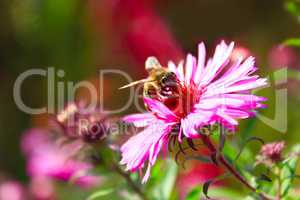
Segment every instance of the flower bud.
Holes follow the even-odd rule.
[[[87,142],[96,142],[104,139],[108,132],[108,128],[109,126],[105,115],[102,114],[98,108],[91,109],[87,109],[83,101],[78,103],[70,103],[56,116],[56,120],[60,125],[63,129],[67,136],[73,138],[80,138]]]
[[[282,156],[282,152],[284,148],[285,144],[282,140],[281,142],[276,142],[263,145],[260,152],[260,155],[257,156],[257,161],[258,165],[260,163],[270,166],[279,162],[283,159]]]

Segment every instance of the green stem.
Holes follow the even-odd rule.
[[[213,154],[217,153],[217,158],[220,163],[231,173],[234,177],[246,187],[253,192],[257,194],[264,200],[273,200],[272,198],[263,193],[258,193],[254,187],[250,185],[244,177],[233,167],[231,163],[229,163],[221,152],[218,152],[216,148],[211,141],[209,137],[210,136],[202,135],[201,134],[201,138],[203,142],[207,147]]]
[[[115,171],[125,179],[128,184],[132,189],[133,191],[139,195],[142,200],[148,200],[148,199],[144,193],[142,191],[132,180],[129,174],[125,172],[119,167],[117,166],[119,165],[114,165],[113,167]]]
[[[131,178],[130,175],[119,167],[118,164],[113,161],[108,163],[106,160],[101,159],[101,157],[94,157],[94,161],[96,165],[97,164],[105,166],[107,169],[112,170],[114,171],[125,179],[129,187],[143,200],[148,200],[147,196],[144,193],[139,186],[137,186]]]
[[[277,177],[278,183],[278,187],[277,196],[277,200],[281,200],[281,187],[282,189],[281,183],[281,179],[280,174],[281,176],[281,171],[279,167],[278,170]]]

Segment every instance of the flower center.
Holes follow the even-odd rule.
[[[202,92],[201,90],[197,89],[196,85],[193,83],[189,84],[191,85],[186,85],[181,83],[177,83],[176,86],[171,87],[169,86],[163,87],[161,93],[166,97],[162,99],[162,102],[172,111],[180,118],[184,118],[186,116],[190,113],[193,112],[194,106],[197,102],[199,102]]]

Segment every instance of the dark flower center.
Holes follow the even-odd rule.
[[[86,127],[81,130],[81,134],[83,138],[86,142],[95,142],[100,140],[104,137],[106,136],[107,132],[107,128],[104,123],[100,122],[94,122],[92,123],[91,123]]]
[[[164,86],[162,89],[161,93],[164,97],[166,97],[161,100],[169,109],[175,113],[178,117],[183,118],[193,111],[195,103],[199,101],[201,94],[194,83],[191,83],[189,86],[176,82],[176,84]]]

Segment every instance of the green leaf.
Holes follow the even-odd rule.
[[[298,155],[293,157],[290,157],[286,160],[283,162],[283,166],[281,170],[281,181],[282,179],[281,188],[281,193],[283,197],[287,195],[292,185],[292,183],[295,177],[294,177],[296,174],[296,170],[299,159]],[[300,145],[297,145],[293,147],[292,152],[296,153],[300,153]]]
[[[239,135],[240,139],[239,144],[242,145],[245,139],[245,138],[249,138],[250,137],[252,133],[256,123],[259,120],[256,118],[252,118],[248,119],[246,124],[244,128],[242,129],[240,134]]]
[[[197,186],[198,187],[193,188],[187,195],[185,199],[186,200],[199,200],[201,196],[202,191],[201,187]]]
[[[266,143],[264,141],[264,140],[258,137],[253,136],[253,137],[248,138],[244,143],[242,147],[240,149],[235,159],[234,160],[235,163],[239,158],[247,144],[252,141],[257,141],[261,143],[262,144]]]
[[[251,196],[247,196],[246,198],[245,196],[245,200],[257,200],[255,198]]]
[[[173,160],[166,160],[164,168],[167,168],[162,172],[161,170],[160,173],[163,176],[158,179],[154,181],[156,181],[151,192],[153,199],[157,199],[166,200],[170,199],[177,177],[178,166],[177,165]]]
[[[109,189],[99,190],[92,194],[86,199],[88,200],[90,200],[101,199],[99,198],[110,194],[115,190],[110,188]]]
[[[291,46],[300,47],[300,38],[291,38],[286,40],[282,43],[287,46]]]
[[[160,165],[162,165],[161,160],[158,160],[155,164],[151,170],[151,180],[153,180],[160,179],[162,176],[161,170],[162,166]],[[138,173],[137,174],[138,176]]]
[[[228,187],[213,187],[215,186],[211,187],[209,191],[210,195],[213,199],[224,198],[232,200],[237,200],[244,199],[245,195],[245,194],[242,193],[244,192],[232,190],[232,188]],[[203,198],[201,198],[202,190],[203,186],[199,185],[197,186],[196,186],[189,192],[185,198],[185,200],[198,200]]]
[[[230,189],[232,188],[226,187],[212,187],[209,192],[211,197],[213,197],[215,199],[221,198],[224,199],[224,198],[232,200],[239,200],[244,199],[245,196],[246,195],[241,192],[243,191],[237,191]]]
[[[164,178],[162,182],[161,181],[162,190],[163,192],[162,197],[164,197],[164,199],[169,199],[171,195],[171,193],[175,184],[175,183],[177,176],[177,172],[178,168],[176,164],[177,163],[171,162],[172,164],[169,165]]]
[[[297,3],[292,1],[289,1],[285,3],[285,9],[290,13],[295,16],[296,16],[300,15],[300,11],[299,7]]]
[[[288,196],[283,198],[281,199],[283,200],[300,200],[300,198]]]

